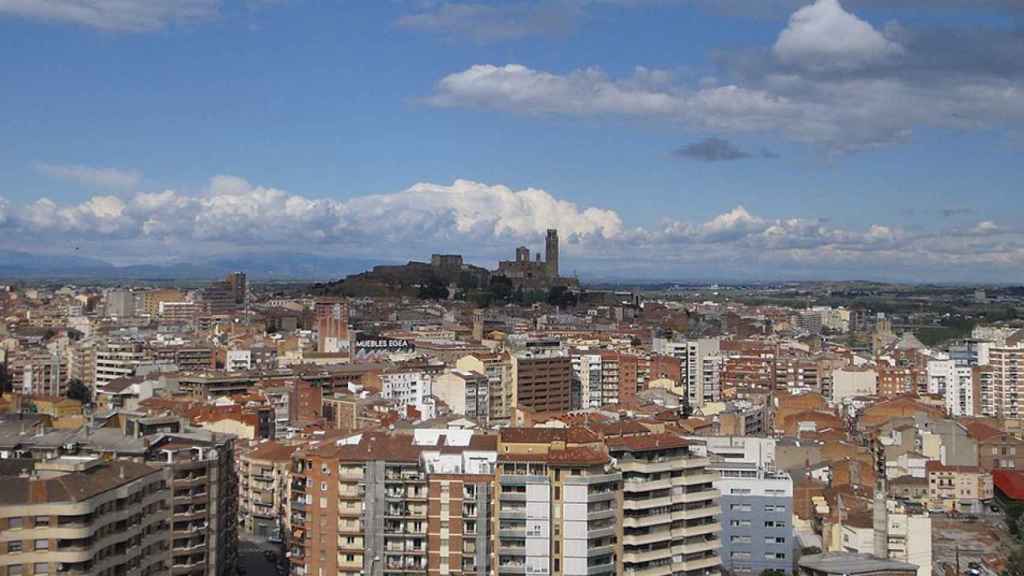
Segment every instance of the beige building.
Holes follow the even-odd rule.
[[[488,377],[489,389],[489,421],[508,421],[512,415],[512,373],[510,356],[503,353],[487,354],[467,355],[457,360],[456,368],[463,371],[480,373]]]
[[[434,378],[432,390],[434,396],[447,404],[453,413],[465,416],[484,425],[489,421],[489,383],[488,378],[479,372],[459,370],[455,369],[444,373]]]
[[[4,488],[0,493],[0,573],[10,576],[38,574],[140,575],[167,574],[170,567],[169,541],[171,526],[170,496],[164,471],[157,467],[135,462],[107,463],[98,458],[65,456],[51,461],[37,463],[25,474],[3,477]]]
[[[604,439],[623,476],[622,524],[622,573],[661,576],[684,574],[709,576],[720,574],[720,557],[719,491],[713,486],[716,476],[707,470],[709,459],[692,454],[686,440],[673,434],[636,435]]]
[[[984,503],[994,498],[992,475],[976,466],[948,466],[931,460],[927,465],[929,488],[929,509],[936,510],[971,512],[980,511]]]
[[[291,457],[298,447],[284,445],[274,441],[266,441],[240,458],[239,475],[239,524],[242,529],[259,537],[283,536],[284,530],[287,526],[287,513],[290,476]]]
[[[841,404],[848,398],[859,396],[868,396],[875,395],[877,391],[877,374],[874,368],[868,367],[845,366],[832,371],[832,394],[830,400],[835,404]]]

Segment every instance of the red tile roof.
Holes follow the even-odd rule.
[[[1009,470],[996,470],[992,473],[994,485],[1011,500],[1020,501],[1024,501],[1024,472]]]
[[[606,438],[605,442],[610,450],[617,451],[637,452],[669,449],[685,447],[690,444],[687,440],[675,434],[669,433],[661,433],[659,434],[654,434],[630,436],[612,437]]]

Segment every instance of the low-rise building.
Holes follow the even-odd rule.
[[[971,512],[977,512],[982,510],[984,504],[994,497],[992,475],[976,466],[948,466],[932,460],[927,467],[929,486],[929,509],[936,510]]]

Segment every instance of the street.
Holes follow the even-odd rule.
[[[267,551],[271,551],[281,557],[281,545],[258,539],[250,534],[241,533],[239,537],[239,572],[244,573],[248,576],[280,576],[277,565],[267,559],[263,554]]]

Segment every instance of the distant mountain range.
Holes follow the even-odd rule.
[[[233,271],[244,271],[251,279],[274,280],[326,280],[339,278],[366,271],[376,265],[390,263],[386,261],[305,254],[244,254],[217,257],[191,262],[118,266],[100,259],[70,255],[52,255],[0,250],[0,280],[39,279],[51,278],[108,280],[113,279],[150,279],[173,280],[190,279],[201,280],[219,278]]]

